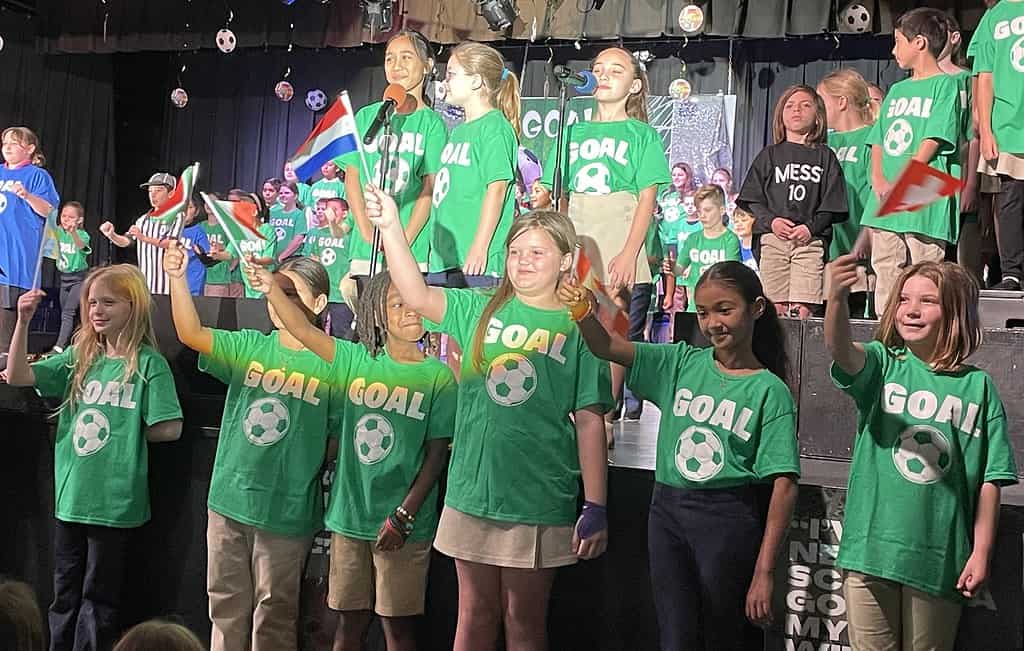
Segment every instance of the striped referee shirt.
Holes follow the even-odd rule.
[[[169,282],[162,265],[164,253],[164,249],[140,240],[136,240],[138,265],[146,281],[150,293],[156,295],[169,295]],[[184,217],[180,212],[173,222],[167,223],[151,219],[145,213],[134,223],[146,237],[160,240],[179,238],[183,228]]]

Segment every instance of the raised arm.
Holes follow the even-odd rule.
[[[253,289],[266,294],[268,300],[273,307],[285,329],[297,339],[307,348],[328,362],[333,362],[336,350],[334,338],[312,324],[304,313],[276,282],[272,273],[263,266],[250,262],[244,265],[245,272]]]
[[[31,386],[35,384],[35,375],[27,358],[27,345],[29,325],[38,306],[45,294],[42,289],[33,289],[19,297],[17,305],[17,320],[9,347],[6,371],[7,383],[12,386]]]
[[[202,325],[189,288],[185,274],[187,262],[185,251],[177,241],[170,241],[163,258],[163,268],[169,279],[172,317],[179,340],[188,347],[202,354],[212,353],[213,339],[212,330]]]
[[[838,257],[830,266],[830,292],[827,303],[825,318],[825,343],[836,364],[848,375],[857,375],[865,366],[865,355],[863,347],[852,339],[848,301],[850,287],[857,282],[857,267],[858,259],[856,253]]]
[[[445,294],[441,289],[427,286],[407,242],[398,216],[397,207],[393,199],[374,186],[367,186],[364,194],[368,219],[380,230],[382,243],[392,281],[407,304],[418,313],[436,323],[443,321],[447,306]]]
[[[117,246],[121,248],[126,248],[132,245],[134,242],[130,237],[116,233],[113,225],[110,221],[105,221],[100,225],[99,229],[101,233]]]
[[[563,281],[558,290],[560,300],[568,306],[589,349],[596,357],[627,367],[631,367],[635,357],[635,344],[617,334],[611,335],[596,316],[598,305],[596,299],[591,291],[578,285],[573,281]]]

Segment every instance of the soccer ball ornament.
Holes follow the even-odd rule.
[[[491,363],[487,372],[486,383],[486,388],[492,400],[499,405],[508,407],[515,406],[525,403],[532,395],[537,387],[537,376],[535,368],[526,357],[518,353],[505,353],[495,358]]]
[[[850,33],[864,33],[870,31],[872,24],[872,19],[870,11],[863,5],[855,3],[848,6],[839,13],[837,22],[840,30]]]
[[[682,476],[690,481],[699,482],[707,481],[717,475],[724,468],[725,453],[722,443],[716,434],[711,430],[704,427],[692,426],[683,431],[678,440],[675,450],[675,465]]]
[[[219,50],[224,53],[230,53],[236,48],[236,37],[232,30],[225,28],[218,31],[216,35],[216,44]]]
[[[901,118],[893,121],[885,136],[883,145],[887,153],[892,156],[899,156],[906,152],[913,142],[914,138],[913,130],[909,122]]]
[[[292,86],[289,82],[282,80],[275,85],[274,92],[278,99],[283,102],[287,102],[291,100],[294,94],[294,90]]]
[[[685,99],[689,97],[691,93],[691,85],[686,79],[678,78],[671,82],[669,86],[668,92],[671,97],[675,99]]]
[[[101,412],[94,409],[86,409],[77,416],[74,426],[72,437],[74,451],[79,456],[89,456],[96,453],[109,442],[111,433],[108,418]]]
[[[171,103],[177,108],[181,109],[185,108],[188,102],[188,94],[184,89],[179,87],[174,89],[171,93],[170,96]]]
[[[327,97],[323,90],[318,89],[314,89],[307,92],[305,100],[305,103],[308,109],[314,112],[322,110],[327,105]]]
[[[610,173],[606,166],[601,162],[593,162],[583,167],[577,172],[574,183],[575,191],[582,193],[595,194],[610,194],[611,191],[609,185],[610,177]]]
[[[361,464],[370,465],[378,463],[388,456],[395,444],[394,428],[384,416],[377,414],[367,414],[358,421],[355,427],[354,443],[357,456]]]
[[[699,31],[702,27],[704,23],[704,12],[697,4],[689,4],[682,9],[678,18],[678,22],[681,29],[685,32],[691,33]]]
[[[933,427],[926,425],[917,425],[908,428],[901,433],[899,439],[893,447],[893,461],[900,474],[909,481],[916,484],[931,484],[941,479],[951,467],[952,458],[950,443],[944,434]]]
[[[250,443],[259,446],[266,446],[273,445],[287,434],[290,424],[290,415],[286,406],[278,398],[268,397],[251,402],[243,422],[243,431]]]

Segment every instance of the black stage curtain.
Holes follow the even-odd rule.
[[[110,55],[95,55],[75,57],[43,55],[36,52],[31,36],[31,24],[25,17],[8,12],[0,12],[0,32],[5,40],[1,55],[5,81],[0,86],[0,128],[21,125],[30,127],[41,139],[41,149],[47,160],[45,167],[51,174],[62,200],[77,200],[86,207],[86,227],[94,234],[100,222],[115,210],[115,163],[113,65]],[[43,280],[44,286],[53,286],[56,273],[51,261],[45,261]],[[94,246],[93,262],[97,262],[98,248]]]
[[[279,0],[249,0],[231,3],[224,0],[146,0],[107,0],[106,4],[94,1],[39,0],[41,48],[48,52],[121,52],[147,50],[176,50],[215,47],[215,33],[226,25],[231,8],[235,16],[230,25],[242,47],[282,46],[291,43],[305,48],[342,48],[386,40],[388,33],[371,33],[361,26],[362,9],[359,0],[298,1],[287,7]],[[837,29],[836,13],[856,1],[872,11],[874,33],[890,33],[893,18],[909,8],[926,5],[947,10],[968,29],[973,29],[984,9],[981,0],[704,0],[697,2],[706,12],[705,34],[719,36],[780,37],[787,35],[810,35]],[[519,14],[507,36],[517,39],[605,39],[683,36],[678,23],[679,10],[691,0],[515,0]],[[507,35],[491,31],[477,9],[477,0],[394,0],[394,29],[408,27],[420,30],[434,43],[454,43],[466,40],[502,41]]]
[[[163,115],[161,164],[177,171],[196,159],[202,163],[200,186],[218,191],[236,187],[255,190],[265,178],[281,175],[283,163],[305,139],[320,114],[311,113],[304,104],[305,92],[318,87],[330,96],[346,88],[356,109],[378,97],[386,84],[381,66],[382,50],[378,47],[347,51],[295,52],[248,50],[226,56],[214,51],[163,58],[166,83],[159,91]],[[742,178],[749,163],[771,138],[771,118],[774,105],[786,87],[794,83],[814,84],[830,70],[844,66],[856,68],[869,80],[885,88],[905,75],[890,58],[891,37],[867,37],[837,41],[830,37],[798,38],[787,42],[777,40],[693,41],[685,47],[675,43],[650,46],[657,58],[647,66],[652,94],[665,95],[670,82],[681,74],[690,80],[694,93],[735,93],[737,99],[734,157],[737,182]],[[519,44],[500,47],[511,69],[525,72],[522,85],[523,96],[556,95],[554,82],[545,83],[549,57],[578,68],[586,67],[600,48],[595,46],[549,48]],[[178,81],[182,61],[188,68],[179,78],[191,97],[186,109],[175,109],[166,94]],[[290,67],[296,97],[285,104],[272,95],[274,86]],[[135,174],[141,179],[151,170],[147,167]],[[153,54],[145,68],[154,68]],[[688,63],[683,74],[680,56]],[[729,50],[733,60],[730,82]]]

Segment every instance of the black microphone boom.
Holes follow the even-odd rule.
[[[363,139],[364,145],[371,145],[384,124],[389,121],[397,106],[397,102],[393,99],[389,98],[385,98],[377,113],[369,127]]]
[[[588,80],[568,67],[563,65],[555,65],[553,71],[554,76],[561,82],[573,86],[581,86],[586,84]]]

